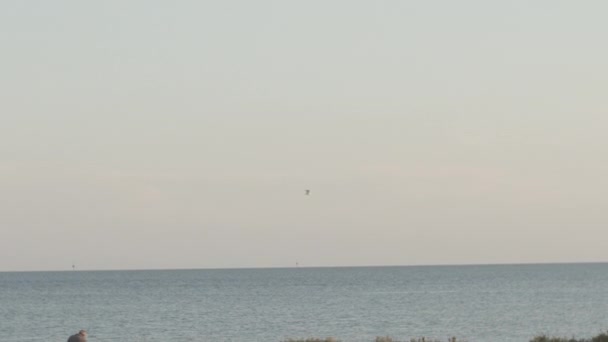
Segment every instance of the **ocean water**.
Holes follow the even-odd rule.
[[[539,332],[567,336],[587,337],[608,329],[608,264],[552,264],[546,265],[437,266],[393,267],[193,270],[32,272],[0,273],[0,342],[66,341],[68,335],[82,328],[89,330],[91,342],[123,341],[281,341],[287,338],[333,336],[345,341],[373,341],[376,336],[389,335],[402,341],[411,337],[426,336],[446,340],[449,335],[470,341],[527,341]]]

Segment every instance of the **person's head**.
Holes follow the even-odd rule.
[[[87,331],[85,330],[80,330],[78,334],[79,334],[80,336],[87,337]]]

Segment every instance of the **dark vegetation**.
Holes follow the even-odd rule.
[[[608,342],[608,332],[606,333],[602,333],[596,336],[590,338],[582,339],[573,338],[553,337],[549,337],[545,335],[537,336],[529,342]]]
[[[571,338],[557,337],[551,337],[544,335],[536,336],[528,342],[608,342],[608,332],[589,338],[584,338],[580,339],[572,337]],[[414,338],[407,340],[398,340],[388,336],[383,337],[377,337],[373,342],[445,342],[446,340],[442,340],[423,338]],[[290,339],[282,341],[284,342],[347,342],[331,337],[325,338]],[[465,342],[467,341],[459,340],[453,337],[447,339],[447,342]]]
[[[407,340],[400,340],[394,339],[388,336],[383,337],[378,337],[372,342],[446,342],[434,339],[429,339],[424,337],[420,338],[414,338]],[[289,339],[282,342],[346,342],[344,341],[330,337],[325,338],[318,338],[296,339]],[[462,340],[458,340],[454,337],[447,339],[447,342],[466,342]]]

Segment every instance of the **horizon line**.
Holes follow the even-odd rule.
[[[202,271],[241,270],[261,270],[284,269],[318,269],[341,268],[384,268],[397,267],[401,268],[410,267],[452,267],[475,266],[523,266],[546,265],[565,265],[588,264],[606,264],[608,261],[557,261],[553,262],[515,262],[493,263],[457,263],[451,264],[447,263],[427,264],[411,264],[407,265],[401,264],[382,264],[360,265],[335,265],[321,266],[317,265],[303,266],[275,266],[243,267],[202,267],[198,268],[194,267],[174,268],[149,268],[101,269],[66,269],[36,270],[0,270],[0,273],[32,273],[55,272],[109,272],[132,271],[194,271],[198,270]]]

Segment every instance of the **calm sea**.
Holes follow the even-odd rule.
[[[0,342],[66,341],[68,335],[82,328],[89,329],[91,342],[122,341],[280,341],[287,338],[335,336],[344,341],[372,341],[376,336],[387,335],[402,340],[418,336],[436,337],[444,340],[453,335],[469,341],[527,341],[536,334],[548,333],[557,335],[587,337],[608,329],[608,264],[555,264],[549,265],[449,266],[272,269],[125,271],[95,271],[0,273]]]

